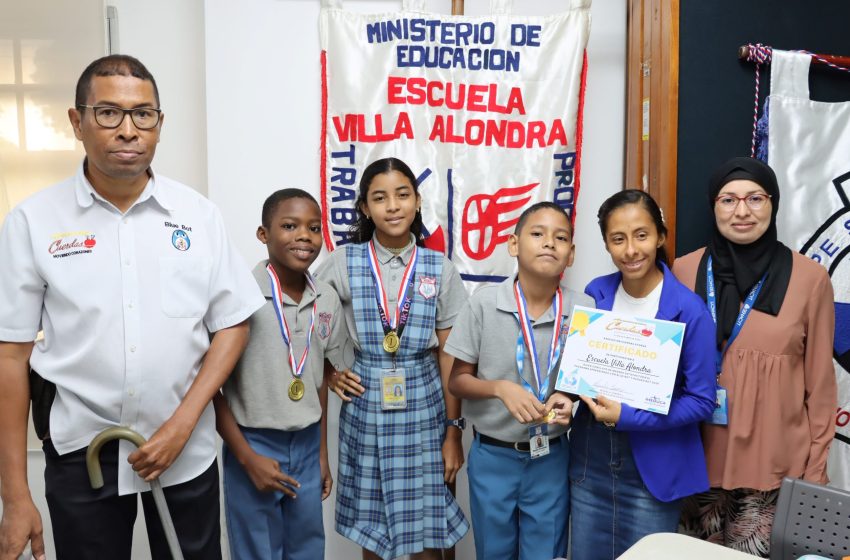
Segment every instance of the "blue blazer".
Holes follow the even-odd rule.
[[[678,281],[666,265],[658,263],[665,274],[656,318],[687,324],[670,408],[667,415],[640,410],[623,403],[616,429],[627,433],[637,468],[648,490],[659,500],[667,502],[709,489],[709,483],[698,423],[710,417],[714,409],[716,397],[715,364],[715,326],[703,300]],[[584,292],[595,299],[597,309],[612,310],[616,292],[623,276],[619,272],[591,280]],[[587,407],[582,404],[579,413],[589,414]]]

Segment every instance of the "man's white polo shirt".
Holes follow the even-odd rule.
[[[136,203],[123,215],[94,191],[80,166],[76,175],[25,200],[7,216],[0,238],[0,341],[31,342],[42,329],[45,337],[35,344],[30,366],[58,388],[50,416],[50,437],[61,455],[87,446],[97,433],[108,426],[125,425],[149,438],[175,410],[193,382],[209,345],[210,333],[242,322],[265,302],[247,266],[227,238],[221,215],[211,202],[185,185],[154,174]],[[209,468],[216,455],[214,412],[209,404],[179,458],[160,478],[165,487],[191,480]],[[122,440],[119,453],[119,495],[149,489],[125,461],[133,446]]]

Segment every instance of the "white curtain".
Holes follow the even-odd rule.
[[[59,181],[73,172],[83,152],[74,137],[67,116],[67,109],[73,105],[76,80],[87,64],[106,53],[106,24],[104,0],[76,0],[72,2],[22,2],[18,0],[0,0],[0,126],[0,223],[11,208],[37,190]]]

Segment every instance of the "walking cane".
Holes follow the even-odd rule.
[[[94,438],[88,448],[86,456],[87,467],[92,488],[97,489],[102,488],[104,484],[99,458],[100,449],[107,442],[116,439],[126,439],[138,447],[146,443],[145,438],[136,432],[126,427],[112,427],[102,431]],[[151,490],[173,560],[184,560],[178,541],[175,528],[167,505],[160,481],[156,479],[150,482]]]

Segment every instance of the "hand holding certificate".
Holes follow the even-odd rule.
[[[556,383],[556,390],[592,397],[602,395],[637,408],[662,414],[668,413],[680,356],[685,327],[683,323],[635,317],[618,313],[576,306],[573,313]]]

